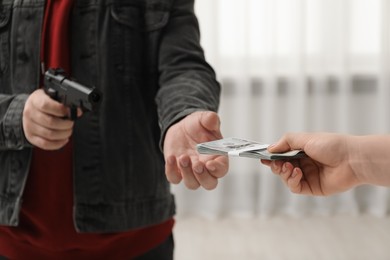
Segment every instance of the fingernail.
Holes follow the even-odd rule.
[[[214,166],[210,166],[208,167],[207,167],[209,171],[215,171],[216,169],[216,167]]]
[[[197,167],[195,167],[194,170],[197,174],[199,174],[203,173],[203,169],[204,171],[203,167],[199,166]]]
[[[188,167],[189,163],[188,161],[181,161],[180,164],[182,167]]]

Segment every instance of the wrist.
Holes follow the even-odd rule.
[[[390,153],[390,135],[368,135],[366,136],[355,136],[350,139],[350,143],[351,150],[349,151],[350,157],[349,161],[352,168],[360,183],[361,184],[368,184],[384,186],[390,186],[390,178],[388,169],[390,168],[390,159],[388,156]]]
[[[365,137],[353,136],[347,136],[347,153],[348,163],[355,178],[357,183],[356,185],[359,185],[367,183],[366,172],[367,162],[367,158],[364,153],[364,145],[362,144],[363,140],[361,140]]]

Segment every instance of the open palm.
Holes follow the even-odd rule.
[[[196,189],[201,186],[208,190],[216,188],[218,183],[218,179],[226,175],[228,168],[228,158],[224,156],[216,156],[200,155],[195,148],[198,143],[221,139],[220,124],[219,118],[216,113],[208,111],[195,112],[189,115],[170,127],[166,134],[164,142],[164,153],[166,164],[166,174],[169,181],[176,184],[181,182],[182,180],[189,189]]]

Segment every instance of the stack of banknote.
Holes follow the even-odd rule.
[[[229,137],[223,139],[207,142],[201,143],[197,145],[197,149],[200,154],[213,154],[231,156],[245,157],[258,159],[275,160],[287,160],[291,159],[302,158],[307,155],[301,150],[293,150],[287,151],[283,153],[272,153],[268,152],[267,148],[270,144],[262,144],[258,142],[234,137]]]

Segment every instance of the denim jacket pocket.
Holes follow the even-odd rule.
[[[127,5],[113,6],[111,10],[111,14],[114,19],[119,23],[141,32],[149,32],[163,28],[168,22],[169,18],[169,3],[172,1],[160,1],[150,0],[146,1],[142,4],[136,5],[138,4]]]
[[[11,15],[11,7],[5,6],[0,6],[0,77],[3,75],[4,71],[8,68],[9,62],[9,57],[10,53],[9,46],[9,33],[10,28],[9,27],[9,23]]]
[[[114,24],[113,25],[110,32],[107,32],[111,39],[110,44],[115,64],[113,65],[122,75],[126,75],[124,81],[125,85],[129,85],[129,77],[136,78],[141,78],[143,74],[153,71],[157,71],[157,64],[155,60],[158,50],[159,39],[162,34],[163,28],[169,23],[171,4],[172,0],[143,0],[141,1],[130,1],[125,3],[121,2],[112,5],[109,10],[111,19]]]

